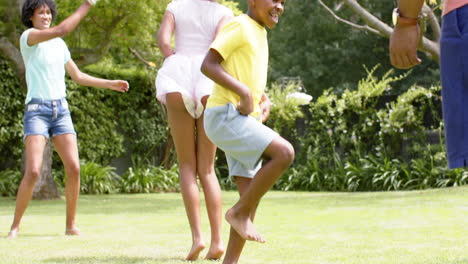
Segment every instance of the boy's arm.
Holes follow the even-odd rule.
[[[67,72],[70,76],[78,85],[96,87],[106,88],[120,92],[125,92],[129,90],[129,85],[127,81],[119,80],[110,80],[98,78],[89,75],[80,71],[79,69],[72,59],[70,59],[65,66]]]
[[[396,25],[390,38],[390,56],[391,64],[397,68],[406,69],[421,63],[421,61],[417,55],[417,50],[420,38],[419,35],[420,33],[419,25]],[[424,0],[398,0],[398,8],[400,16],[408,18],[418,18],[420,12],[424,3]]]
[[[221,64],[224,59],[216,50],[210,49],[201,66],[201,70],[204,74],[215,82],[239,95],[240,99],[239,105],[237,107],[238,111],[243,115],[249,115],[254,110],[253,103],[253,98],[250,90],[248,87],[225,71]]]
[[[92,6],[91,2],[85,1],[75,12],[64,20],[58,25],[53,27],[41,30],[35,29],[30,32],[28,36],[27,43],[29,46],[33,46],[37,44],[57,37],[61,37],[66,35],[73,31],[84,17],[88,13]]]

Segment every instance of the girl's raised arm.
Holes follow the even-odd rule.
[[[61,37],[66,35],[70,33],[77,27],[80,22],[89,11],[93,5],[98,1],[96,0],[90,0],[84,2],[75,12],[64,20],[58,25],[50,28],[42,29],[35,29],[30,32],[28,38],[27,42],[30,47],[37,44],[57,37]],[[46,10],[41,12],[47,12]]]

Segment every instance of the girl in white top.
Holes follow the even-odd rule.
[[[156,95],[159,100],[166,105],[169,123],[176,150],[179,166],[181,190],[192,235],[192,247],[185,260],[195,260],[205,247],[205,243],[202,236],[200,218],[200,200],[197,179],[198,174],[204,192],[211,230],[211,244],[205,259],[220,259],[224,252],[224,248],[221,236],[222,210],[221,203],[221,190],[214,169],[214,161],[216,146],[207,139],[203,126],[203,112],[206,101],[213,88],[213,82],[201,73],[200,66],[216,34],[221,28],[233,15],[231,9],[209,0],[173,0],[167,7],[157,36],[159,47],[166,59],[156,78]],[[175,34],[175,50],[171,45],[171,36]]]

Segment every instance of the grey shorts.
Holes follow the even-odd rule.
[[[218,147],[225,152],[226,157],[229,169],[229,175],[253,178],[257,172],[261,167],[261,157],[265,150],[278,135],[277,133],[251,116],[245,116],[240,114],[233,104],[226,104],[228,105],[214,107],[206,109],[204,115],[204,128],[209,139]]]

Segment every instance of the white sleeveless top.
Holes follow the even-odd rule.
[[[159,101],[166,104],[166,93],[180,92],[188,112],[193,118],[199,118],[203,112],[203,106],[200,100],[205,96],[210,95],[213,89],[214,83],[204,75],[200,71],[201,64],[209,49],[210,45],[214,39],[217,26],[221,19],[226,16],[233,17],[232,11],[228,8],[218,3],[205,0],[173,0],[167,7],[166,11],[168,11],[174,15],[175,23],[175,54],[167,57],[162,66],[159,70],[156,79],[156,96]]]
[[[168,5],[166,10],[172,13],[175,19],[175,41],[176,45],[175,49],[175,53],[190,55],[201,54],[205,54],[213,40],[216,28],[220,20],[225,16],[233,17],[232,11],[228,8],[215,2],[204,0],[174,0]]]

